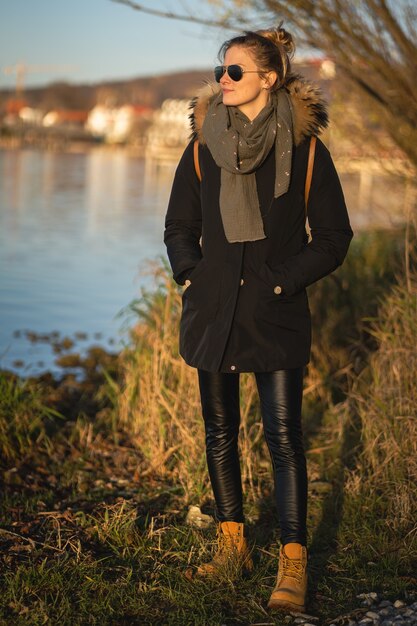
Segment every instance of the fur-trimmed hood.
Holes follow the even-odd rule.
[[[299,75],[293,75],[287,82],[285,86],[291,98],[294,116],[294,139],[295,145],[299,144],[308,136],[320,134],[328,124],[327,102],[323,99],[322,93],[317,85],[304,79]],[[202,132],[202,128],[206,113],[211,99],[218,93],[220,89],[216,83],[207,83],[192,100],[190,104],[190,118],[192,133],[192,138],[197,138],[201,144],[206,144]]]

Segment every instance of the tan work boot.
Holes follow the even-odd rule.
[[[277,610],[286,609],[302,612],[305,612],[305,603],[307,588],[307,548],[298,543],[290,543],[280,547],[280,551],[277,581],[268,604],[268,608]]]
[[[215,574],[222,570],[232,575],[236,574],[240,571],[252,571],[253,567],[253,563],[247,543],[244,534],[244,524],[231,521],[218,522],[217,533],[218,545],[217,550],[213,558],[210,562],[200,565],[197,570],[197,575],[202,576],[210,576]]]

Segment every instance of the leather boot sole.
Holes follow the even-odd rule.
[[[304,613],[306,609],[305,605],[296,604],[286,600],[273,599],[271,598],[268,603],[267,608],[274,610],[288,610],[297,612]]]

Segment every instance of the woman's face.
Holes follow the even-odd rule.
[[[257,72],[258,68],[249,50],[241,46],[233,46],[225,53],[224,65],[228,66],[235,64],[241,66],[243,70],[248,70],[251,72],[244,72],[241,80],[236,82],[231,79],[226,71],[220,80],[220,85],[223,95],[223,103],[227,106],[237,106],[252,121],[256,116],[268,102],[269,94],[269,87],[272,86],[276,79],[276,72],[270,72],[263,77]]]

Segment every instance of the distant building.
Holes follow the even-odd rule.
[[[124,143],[130,140],[132,136],[143,121],[150,120],[153,110],[149,107],[141,105],[133,105],[127,104],[120,107],[110,107],[103,105],[97,105],[89,112],[85,127],[91,134],[104,140],[109,143]]]
[[[177,160],[182,152],[186,144],[190,134],[189,107],[191,101],[183,99],[167,99],[163,103],[160,109],[156,111],[153,117],[152,123],[147,132],[146,157],[149,161],[160,162],[171,162]]]
[[[108,108],[107,106],[98,104],[89,112],[85,126],[86,130],[90,132],[95,137],[104,139],[111,129],[114,122],[114,109]]]
[[[6,101],[4,109],[5,113],[3,120],[2,120],[5,125],[10,127],[24,123],[40,123],[38,116],[35,112],[37,110],[28,106],[28,103],[22,99],[10,99]]]
[[[19,111],[23,108],[27,106],[28,106],[28,102],[22,99],[10,99],[6,101],[5,106],[5,111],[7,115],[18,115]]]
[[[29,125],[38,126],[42,125],[42,120],[44,115],[43,111],[39,109],[27,106],[20,108],[18,115],[19,119],[24,123]]]
[[[84,126],[88,118],[88,111],[82,111],[61,109],[59,110],[52,110],[45,114],[42,121],[42,125],[46,127],[53,127],[65,125],[66,126]]]

